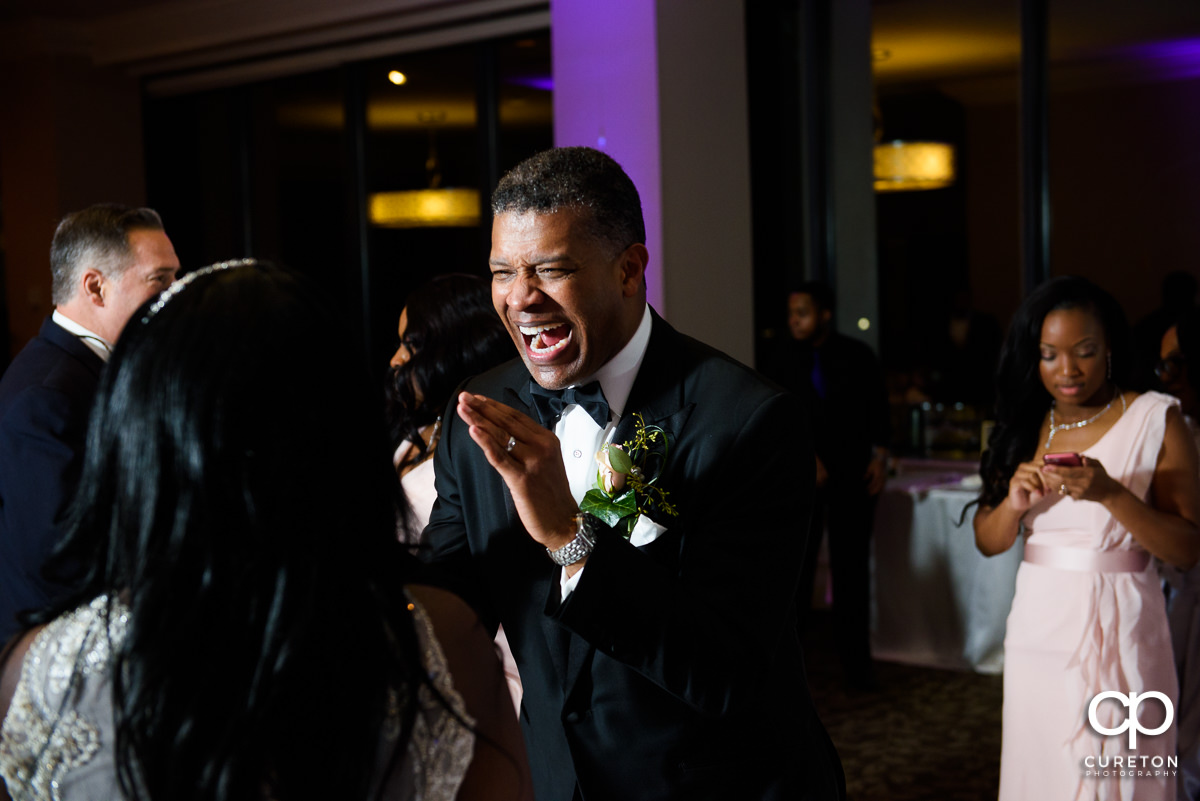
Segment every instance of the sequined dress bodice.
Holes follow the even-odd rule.
[[[0,771],[15,801],[93,801],[122,798],[114,767],[111,685],[112,651],[121,647],[129,615],[124,606],[103,596],[55,620],[38,633],[26,655],[10,709],[0,728]],[[423,685],[418,692],[419,708],[405,756],[389,775],[376,777],[375,788],[384,783],[382,798],[399,801],[440,801],[453,799],[469,765],[474,745],[473,723],[452,683],[444,656],[427,616],[414,599],[414,622],[425,668],[437,693]],[[388,693],[392,700],[381,736],[381,751],[398,736],[400,715],[395,693]]]

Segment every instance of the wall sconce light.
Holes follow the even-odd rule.
[[[433,227],[476,227],[480,221],[480,194],[478,190],[462,188],[433,188],[429,189],[372,193],[369,198],[368,217],[374,226],[396,228]]]
[[[428,125],[429,147],[425,165],[428,184],[426,189],[389,191],[373,193],[368,197],[368,219],[373,226],[392,228],[447,227],[472,227],[480,225],[480,190],[468,188],[443,188],[440,161],[436,147],[436,124],[445,120],[445,114],[423,114],[420,119]]]
[[[952,145],[940,142],[895,140],[874,145],[874,187],[876,192],[890,192],[938,189],[950,186],[955,181],[954,158],[954,149]]]

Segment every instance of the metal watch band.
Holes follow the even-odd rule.
[[[547,552],[552,561],[561,566],[571,565],[585,558],[594,550],[595,540],[593,519],[591,515],[581,512],[575,516],[577,527],[577,533],[574,539],[557,550],[551,550],[547,547]]]

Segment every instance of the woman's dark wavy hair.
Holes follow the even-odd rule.
[[[481,277],[463,274],[451,274],[438,277],[412,291],[407,298],[407,328],[404,336],[412,356],[408,362],[390,370],[387,386],[387,417],[393,448],[407,439],[415,444],[404,463],[419,463],[426,455],[426,447],[419,432],[421,428],[432,423],[442,414],[456,388],[467,378],[485,371],[516,356],[513,343],[492,305],[489,282]],[[422,398],[418,401],[414,387],[419,388]]]
[[[1040,427],[1052,400],[1041,379],[1039,369],[1041,333],[1044,319],[1052,310],[1081,309],[1091,312],[1101,323],[1112,357],[1112,379],[1118,386],[1124,383],[1132,359],[1129,327],[1122,308],[1110,294],[1084,278],[1071,276],[1055,277],[1037,287],[1023,302],[1014,316],[1001,352],[996,377],[995,425],[981,461],[982,489],[978,501],[987,506],[998,505],[1008,493],[1008,484],[1018,464],[1031,458],[1037,449]]]
[[[42,618],[103,594],[120,597],[130,608],[127,636],[113,658],[113,694],[117,777],[126,796],[135,799],[303,799],[366,798],[383,765],[376,764],[390,687],[400,693],[402,734],[388,760],[402,756],[414,714],[416,687],[425,679],[404,588],[416,568],[395,540],[395,483],[369,369],[351,330],[327,304],[324,291],[298,276],[266,264],[254,264],[199,275],[158,309],[145,305],[126,326],[102,379],[91,421],[81,483],[60,557],[89,567],[82,591]]]

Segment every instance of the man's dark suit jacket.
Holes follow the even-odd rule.
[[[0,380],[0,644],[17,632],[16,614],[23,609],[43,607],[67,590],[40,575],[44,563],[58,541],[60,517],[76,488],[85,444],[87,424],[103,361],[75,336],[47,318],[38,335],[19,353]]]
[[[560,604],[559,570],[523,529],[507,489],[452,410],[444,418],[443,440],[435,455],[438,499],[425,535],[429,561],[442,570],[448,586],[470,601],[491,626],[503,623],[525,686],[521,715],[538,801],[570,801],[577,784],[585,801],[657,801],[665,799],[839,799],[841,766],[811,703],[795,628],[793,602],[811,510],[814,462],[806,424],[796,399],[728,357],[674,331],[655,314],[649,346],[613,441],[629,440],[635,411],[668,433],[669,451],[659,482],[680,515],[658,520],[668,531],[649,545],[634,547],[610,529],[603,529],[577,588]],[[475,379],[466,387],[532,415],[528,373],[519,359]]]

